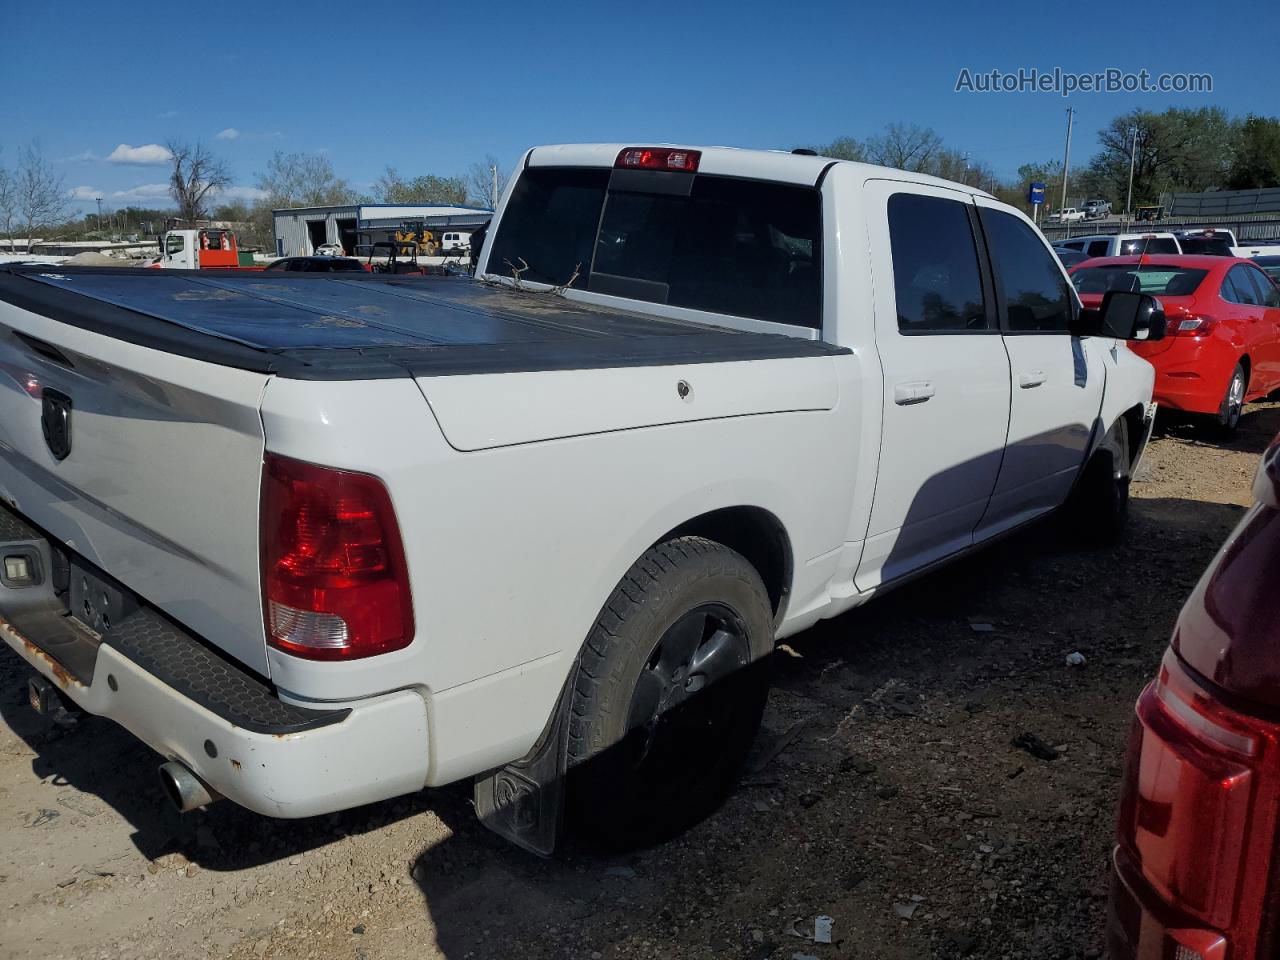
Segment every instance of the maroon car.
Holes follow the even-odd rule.
[[[1280,953],[1280,658],[1280,444],[1279,437],[1263,456],[1254,487],[1256,502],[1211,563],[1182,610],[1158,675],[1138,699],[1122,795],[1108,923],[1109,960],[1274,960]]]

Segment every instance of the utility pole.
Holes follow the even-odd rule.
[[[498,195],[498,169],[496,165],[491,165],[492,185],[492,195],[491,193],[493,208],[496,210],[499,198]]]
[[[965,151],[963,155],[964,169],[964,173],[962,181],[963,182],[967,183],[967,178],[969,170],[969,151]]]
[[[97,206],[97,215],[96,228],[98,233],[101,234],[102,230],[102,211],[101,204],[102,200],[101,196],[96,198]]]
[[[1128,185],[1128,193],[1126,202],[1125,213],[1126,219],[1131,218],[1131,208],[1136,150],[1136,139],[1138,130],[1136,126],[1131,128],[1131,158]]]
[[[1074,116],[1074,108],[1067,107],[1068,120],[1064,156],[1064,168],[1061,207],[1066,209],[1067,203],[1067,198],[1069,167],[1070,148],[1073,122]]]

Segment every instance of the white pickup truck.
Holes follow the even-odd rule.
[[[522,158],[470,278],[26,268],[0,269],[0,636],[33,667],[32,702],[58,718],[82,710],[118,721],[165,757],[161,781],[182,810],[225,797],[265,815],[301,818],[472,777],[484,822],[529,849],[549,853],[565,820],[606,840],[655,839],[705,814],[728,790],[755,734],[768,690],[764,660],[778,641],[1074,501],[1084,530],[1113,535],[1124,520],[1129,477],[1150,432],[1153,371],[1123,340],[1163,335],[1163,316],[1151,297],[1115,292],[1100,311],[1083,311],[1052,249],[1023,214],[977,190],[920,175],[804,154],[616,145],[535,147]]]

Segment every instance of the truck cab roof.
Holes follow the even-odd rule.
[[[787,151],[664,143],[643,144],[619,143],[567,144],[534,147],[526,153],[523,164],[527,167],[567,167],[614,168],[623,150],[656,148],[700,152],[697,173],[718,176],[736,177],[812,186],[820,185],[827,171],[835,164],[855,168],[869,179],[900,180],[932,185],[970,194],[990,197],[986,191],[928,175],[879,165]]]

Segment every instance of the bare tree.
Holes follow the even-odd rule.
[[[62,177],[57,175],[35,143],[22,150],[17,168],[12,176],[13,202],[19,222],[25,224],[28,242],[34,237],[36,230],[52,226],[58,223],[65,217],[67,203],[66,188]]]
[[[491,210],[495,210],[507,177],[496,157],[487,154],[482,162],[472,164],[464,178],[467,203]]]
[[[232,182],[229,170],[224,160],[213,155],[204,145],[197,141],[194,145],[178,141],[169,141],[166,146],[171,155],[170,193],[178,208],[178,215],[182,220],[193,221],[205,219],[206,205],[212,195],[230,186]]]
[[[893,123],[887,127],[882,135],[873,138],[866,143],[867,154],[873,162],[887,166],[915,172],[927,171],[936,154],[941,150],[943,145],[941,139],[932,129]]]
[[[13,223],[17,213],[17,199],[15,177],[6,167],[0,166],[0,223],[9,242],[9,252],[13,253]]]

